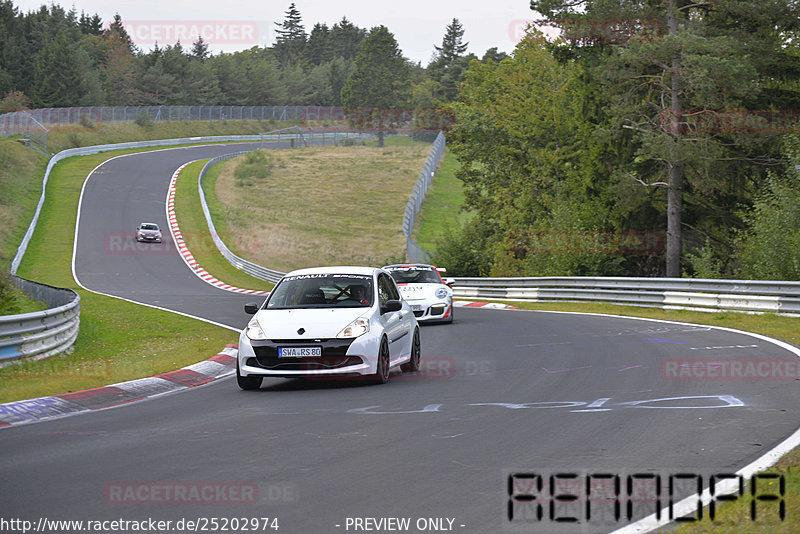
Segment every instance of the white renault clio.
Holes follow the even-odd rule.
[[[382,269],[363,267],[321,267],[294,271],[287,274],[279,281],[261,306],[255,303],[245,305],[245,311],[254,315],[240,335],[237,363],[237,382],[241,389],[258,389],[264,377],[300,377],[369,376],[379,383],[386,383],[393,367],[399,366],[406,372],[418,371],[420,364],[420,340],[417,322],[410,306],[401,296],[392,277]]]

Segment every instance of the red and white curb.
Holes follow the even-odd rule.
[[[468,301],[453,301],[453,306],[456,307],[481,308],[490,309],[519,309],[514,306],[509,305],[501,303],[478,302]]]
[[[269,293],[268,291],[253,290],[240,288],[227,284],[217,279],[200,266],[186,245],[182,236],[177,220],[174,207],[175,196],[176,192],[175,185],[178,177],[182,170],[188,165],[194,162],[187,162],[179,167],[173,174],[169,185],[166,204],[166,214],[171,234],[179,253],[184,261],[194,274],[206,282],[220,289],[237,293],[259,295],[265,295]]]
[[[30,423],[123,405],[206,384],[228,376],[235,372],[235,361],[238,354],[238,346],[230,344],[219,353],[211,358],[183,368],[149,377],[86,390],[62,394],[0,404],[0,428]]]

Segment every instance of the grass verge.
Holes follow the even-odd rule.
[[[83,182],[90,171],[101,162],[116,155],[142,150],[128,150],[68,159],[58,164],[51,175],[40,221],[20,269],[20,276],[48,284],[75,289],[81,296],[81,325],[78,338],[71,354],[53,357],[37,362],[26,362],[0,369],[0,403],[16,400],[85,389],[173,370],[212,356],[227,344],[236,341],[236,334],[232,331],[193,319],[85,291],[78,287],[71,274],[71,259],[78,200]]]
[[[291,150],[266,151],[266,164],[270,169],[266,176],[252,176],[238,170],[247,165],[245,156],[223,163],[216,180],[214,191],[221,217],[226,223],[226,244],[237,254],[263,266],[283,271],[316,265],[382,265],[403,259],[405,246],[402,225],[403,210],[430,148],[430,144],[416,143],[412,146],[390,146],[379,148],[361,146],[343,147],[309,147]]]
[[[211,237],[199,202],[198,185],[198,177],[207,160],[202,160],[191,164],[184,168],[176,182],[175,209],[177,220],[184,240],[195,259],[201,266],[218,279],[236,287],[260,290],[269,290],[274,285],[251,276],[233,267],[219,252]],[[212,165],[203,182],[204,190],[212,190],[221,165]],[[206,196],[212,216],[219,211],[220,206],[216,199]],[[218,217],[214,217],[215,225],[225,241],[224,220],[220,221]]]
[[[6,265],[10,263],[26,230],[26,222],[31,220],[41,191],[41,180],[48,160],[32,148],[22,145],[18,140],[11,138],[0,138],[0,219],[3,223],[0,227],[0,264]]]
[[[447,227],[454,229],[470,218],[471,214],[460,209],[464,201],[463,184],[454,174],[460,165],[451,151],[446,150],[427,192],[421,210],[416,219],[413,232],[414,238],[422,247],[429,251],[435,251],[437,241],[442,235],[443,229]]]

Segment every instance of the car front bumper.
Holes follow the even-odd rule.
[[[347,376],[373,375],[377,369],[377,355],[379,347],[379,338],[368,333],[357,338],[351,339],[297,340],[270,340],[258,341],[250,340],[243,331],[239,338],[239,348],[238,359],[240,375],[245,376],[253,375],[270,377]],[[321,347],[322,356],[288,358],[278,358],[278,347],[301,347]]]
[[[452,313],[452,301],[408,301],[418,322],[422,322],[429,321],[433,322],[438,321],[445,321],[449,320]]]
[[[144,242],[156,242],[160,243],[162,240],[161,236],[160,236],[159,236],[137,235],[137,241]]]

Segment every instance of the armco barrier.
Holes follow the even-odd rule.
[[[476,298],[494,300],[531,301],[535,302],[564,301],[603,302],[675,309],[693,309],[706,311],[725,310],[753,312],[800,313],[800,282],[665,278],[597,277],[483,278],[463,278],[455,278],[454,295],[458,298]]]
[[[236,268],[256,278],[270,282],[275,283],[282,277],[284,273],[266,268],[246,260],[233,253],[225,244],[219,236],[212,219],[204,193],[202,185],[202,181],[207,171],[214,164],[235,157],[246,154],[248,151],[243,151],[216,157],[211,159],[205,164],[200,173],[198,180],[198,188],[201,205],[210,233],[215,244],[222,255]]]
[[[69,157],[90,155],[115,150],[139,148],[165,147],[192,144],[230,142],[268,142],[284,140],[299,140],[300,144],[337,142],[350,137],[373,137],[373,134],[357,134],[337,132],[291,133],[269,132],[264,134],[229,136],[204,136],[98,145],[64,150],[52,156],[49,161],[42,182],[42,191],[33,218],[11,263],[10,270],[12,277],[25,293],[54,307],[45,311],[11,316],[0,316],[0,363],[30,356],[41,358],[68,350],[76,339],[79,327],[79,296],[71,290],[55,288],[22,279],[15,276],[35,230],[45,198],[46,187],[51,172],[56,163]],[[251,264],[254,272],[258,272],[268,280],[267,276],[274,279],[277,272]],[[71,294],[70,304],[56,303],[54,295]],[[236,266],[237,257],[230,255],[229,260]]]
[[[109,151],[126,149],[175,146],[179,145],[222,142],[261,142],[263,137],[259,134],[254,135],[194,137],[121,143],[83,147],[64,150],[52,156],[49,161],[43,178],[41,195],[35,211],[34,216],[12,261],[10,270],[10,274],[16,274],[36,226],[44,202],[47,183],[51,172],[56,163],[69,157],[91,155]]]
[[[208,142],[233,142],[262,141],[262,135],[248,135],[244,136],[228,136],[196,137],[162,140],[132,142],[67,149],[52,156],[48,163],[42,183],[42,191],[32,220],[10,266],[10,273],[15,284],[31,297],[46,302],[51,308],[45,311],[7,316],[0,316],[0,363],[28,357],[39,359],[68,350],[73,344],[77,336],[79,328],[80,297],[72,290],[56,288],[23,279],[15,276],[36,227],[45,198],[46,187],[51,171],[57,162],[70,157],[96,154],[102,152],[122,149],[181,145]],[[68,302],[61,302],[66,298],[70,298]]]
[[[441,130],[437,136],[415,184],[404,212],[403,223],[403,232],[407,240],[407,255],[410,262],[417,263],[424,263],[429,261],[430,254],[411,238],[416,218],[421,208],[423,201],[436,169],[444,154],[446,145],[446,140]]]
[[[430,184],[435,170],[444,153],[445,145],[445,137],[440,131],[435,140],[416,182],[405,211],[403,221],[403,232],[407,239],[407,252],[410,262],[425,262],[429,254],[410,237],[413,229],[415,218],[420,208],[426,192]],[[212,238],[223,256],[235,267],[256,278],[274,283],[278,281],[285,273],[269,269],[239,257],[228,248],[219,236],[210,215],[202,186],[202,181],[208,168],[215,163],[226,159],[245,154],[247,151],[220,156],[209,160],[201,171],[198,181],[198,186],[201,204]],[[309,144],[309,139],[313,141],[312,137],[302,141],[305,145]]]
[[[0,365],[22,358],[38,359],[63,352],[71,347],[78,335],[80,316],[80,296],[72,290],[57,288],[29,281],[12,275],[12,283],[30,297],[46,303],[50,308],[44,311],[4,316],[0,316]]]

